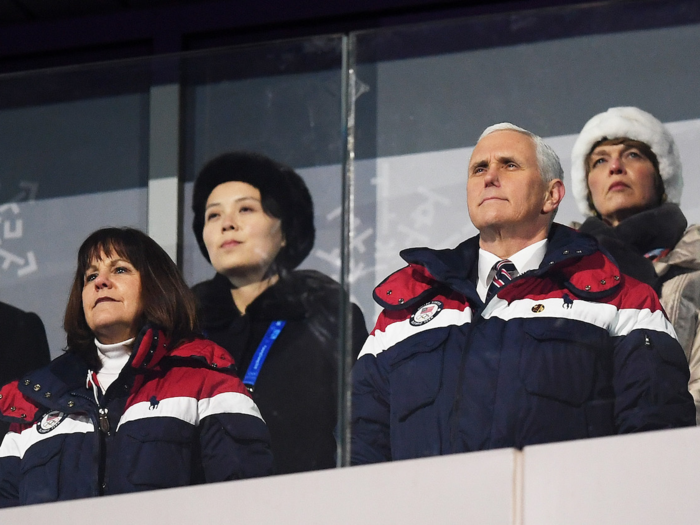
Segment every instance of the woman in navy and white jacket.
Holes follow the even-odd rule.
[[[0,506],[38,503],[259,476],[271,473],[272,465],[268,431],[258,409],[235,374],[233,360],[223,348],[196,336],[195,301],[169,256],[149,236],[130,228],[106,228],[92,233],[79,249],[78,265],[63,323],[68,336],[66,353],[46,366],[0,389],[0,414],[13,423],[0,448]]]

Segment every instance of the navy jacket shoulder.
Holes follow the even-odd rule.
[[[613,260],[598,248],[595,239],[555,224],[550,233],[547,251],[540,266],[515,278],[484,305],[470,277],[478,258],[478,238],[469,239],[453,250],[410,249],[401,253],[409,265],[390,276],[376,288],[374,297],[384,308],[361,353],[353,373],[353,462],[359,463],[501,447],[519,447],[539,443],[693,424],[693,405],[687,390],[688,368],[672,328],[652,288],[621,273]]]

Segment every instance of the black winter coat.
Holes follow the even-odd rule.
[[[25,312],[10,305],[0,302],[0,386],[19,378],[28,372],[46,365],[50,362],[50,353],[44,326],[39,317],[34,313]],[[0,420],[0,442],[9,428],[9,423]]]
[[[339,342],[339,312],[341,288],[334,280],[316,271],[305,270],[291,272],[265,291],[248,307],[245,315],[241,316],[232,299],[230,283],[225,276],[218,274],[211,280],[197,284],[193,289],[199,301],[199,313],[204,335],[229,351],[237,364],[239,376],[243,378],[255,352],[271,323],[276,320],[285,320],[286,324],[272,346],[262,368],[253,392],[253,398],[260,410],[270,432],[277,473],[289,473],[335,467],[336,446],[334,433],[337,417],[337,378],[340,355]],[[358,307],[353,304],[353,362],[357,356],[367,336],[363,315]]]

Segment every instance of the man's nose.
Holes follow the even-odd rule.
[[[492,184],[498,181],[498,169],[493,165],[489,165],[486,169],[484,176],[484,184],[488,185]]]

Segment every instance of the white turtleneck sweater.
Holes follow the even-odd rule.
[[[103,394],[108,388],[117,378],[129,359],[135,338],[132,338],[122,342],[111,344],[102,344],[95,338],[95,344],[98,350],[98,356],[103,366],[97,374],[97,379]]]

